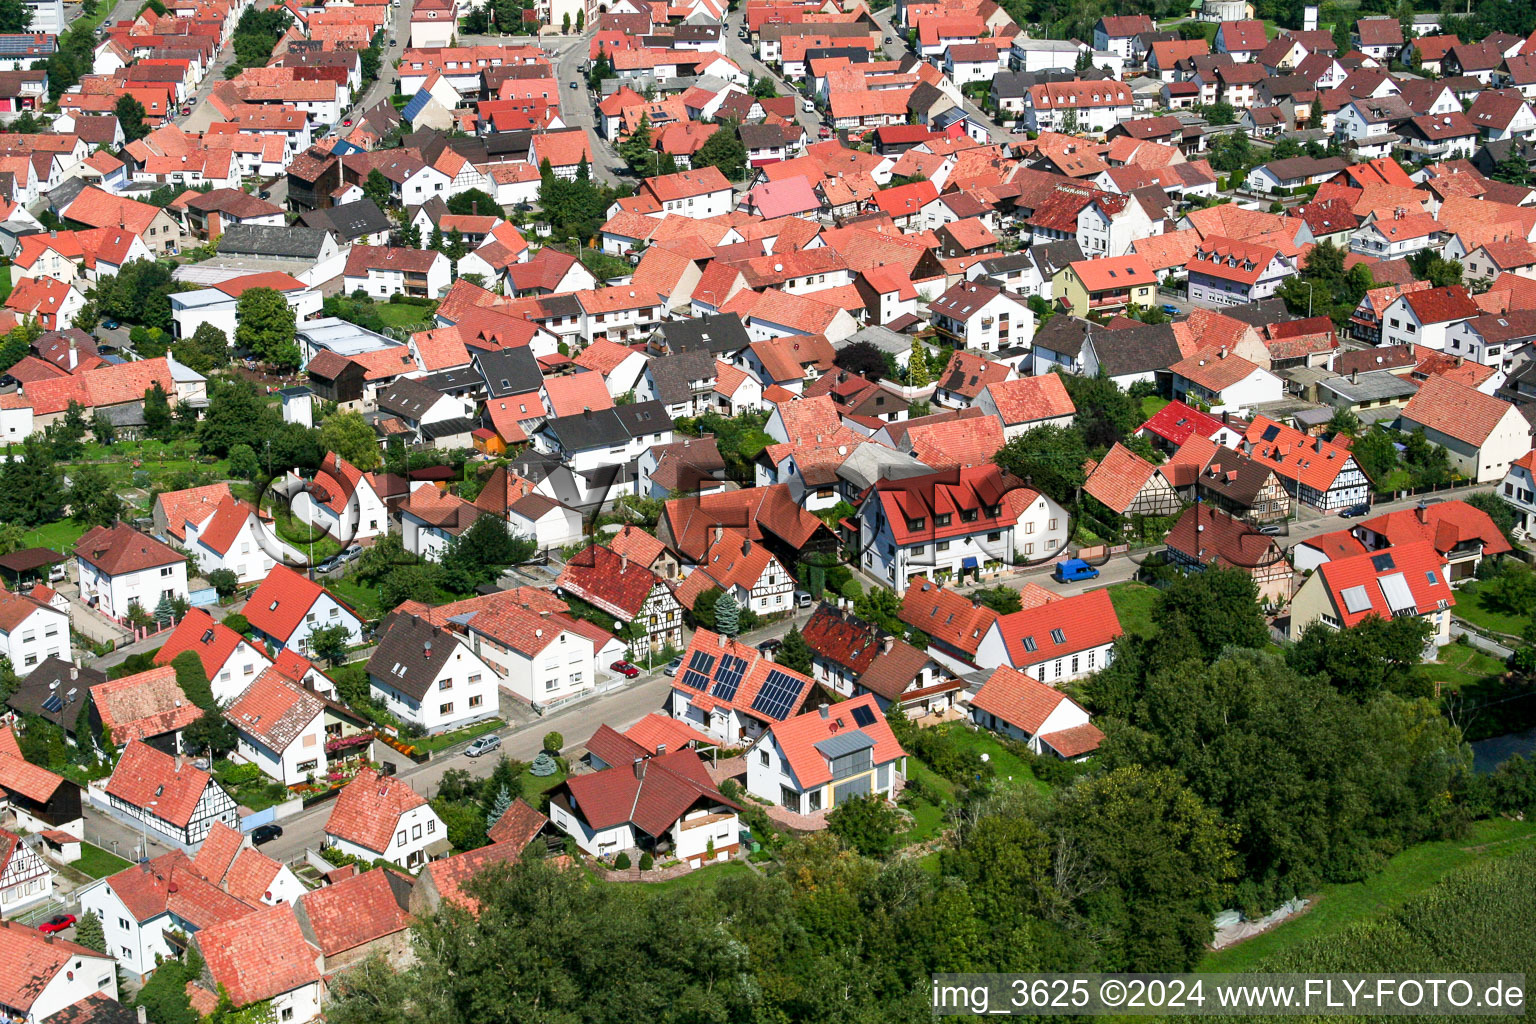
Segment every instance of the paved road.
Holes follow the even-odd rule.
[[[795,116],[797,122],[805,131],[810,142],[818,141],[818,132],[824,123],[819,112],[806,112],[801,101],[803,97],[794,84],[789,82],[758,60],[750,43],[740,38],[740,32],[745,23],[745,10],[736,10],[728,14],[723,26],[723,43],[726,56],[758,79],[767,78],[773,81],[780,95],[795,96],[797,103]]]
[[[886,55],[893,59],[897,59],[911,52],[906,43],[906,33],[899,25],[894,23],[896,10],[894,6],[873,13],[872,17],[883,32],[882,40],[889,38],[890,42],[881,42]],[[1009,133],[968,98],[963,98],[963,108],[976,121],[987,128],[992,142],[997,143],[1009,141]]]

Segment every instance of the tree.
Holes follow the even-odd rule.
[[[42,442],[35,435],[22,441],[21,451],[0,466],[0,522],[32,527],[54,522],[61,518],[65,497],[62,474]]]
[[[161,440],[168,440],[174,437],[175,430],[168,397],[160,383],[156,381],[145,391],[143,408],[145,421],[145,431],[148,436]]]
[[[693,167],[715,166],[729,180],[739,180],[745,173],[747,154],[734,123],[727,122],[709,136],[692,158]]]
[[[200,324],[192,336],[173,345],[172,351],[177,361],[204,375],[229,363],[229,340],[224,332],[210,323]]]
[[[691,612],[692,617],[697,627],[712,631],[718,631],[716,612],[716,607],[724,592],[718,587],[712,586],[707,588],[696,597]]]
[[[1520,186],[1527,186],[1531,184],[1532,177],[1529,162],[1516,151],[1516,147],[1512,145],[1510,154],[1495,165],[1490,176],[1496,180]]]
[[[440,797],[432,801],[431,806],[443,821],[450,842],[456,850],[465,851],[479,848],[487,844],[486,821],[473,802],[449,802]]]
[[[499,788],[493,801],[491,810],[486,817],[486,830],[490,830],[512,805],[513,799],[506,787]]]
[[[312,653],[318,657],[326,659],[332,665],[338,665],[345,659],[351,638],[349,628],[343,624],[312,629],[309,635],[309,647]]]
[[[1332,435],[1343,435],[1347,437],[1357,437],[1363,427],[1358,416],[1348,409],[1337,409],[1325,426],[1325,430]]]
[[[620,154],[633,171],[642,174],[652,168],[653,157],[651,144],[652,134],[648,113],[642,112],[639,121],[629,135],[619,146]]]
[[[443,582],[451,589],[460,592],[470,592],[479,586],[493,582],[504,570],[531,557],[536,549],[533,542],[511,533],[505,521],[495,516],[482,515],[455,539],[442,559]]]
[[[239,577],[234,571],[226,568],[219,568],[206,573],[206,580],[213,586],[219,597],[227,599],[237,591],[239,586]]]
[[[438,586],[442,573],[441,566],[434,564],[426,563],[415,565],[402,565],[395,568],[379,579],[378,588],[381,605],[389,611],[407,601],[430,602],[437,600]]]
[[[887,374],[886,355],[871,343],[861,341],[847,346],[836,353],[834,363],[839,368],[869,379],[879,379]]]
[[[338,412],[327,416],[320,426],[319,442],[327,450],[337,454],[363,472],[370,472],[379,467],[383,461],[374,431],[359,412]]]
[[[565,745],[563,735],[557,731],[550,731],[543,736],[541,749],[549,752],[553,754],[557,754],[562,750]]]
[[[260,461],[256,455],[254,449],[248,444],[241,443],[233,446],[230,450],[228,458],[230,473],[235,476],[253,481],[260,475],[261,469]]]
[[[392,199],[392,189],[389,181],[378,168],[373,168],[366,177],[362,189],[365,197],[373,201],[381,211],[387,211],[393,206]]]
[[[897,835],[900,829],[900,818],[897,811],[882,796],[870,795],[839,802],[827,817],[827,828],[833,834],[863,855],[877,857],[887,856],[895,848]]]
[[[1254,158],[1251,142],[1247,134],[1241,130],[1218,135],[1210,144],[1208,161],[1213,169],[1223,173],[1235,176],[1246,173]]]
[[[1206,119],[1210,125],[1230,125],[1235,123],[1237,118],[1236,111],[1231,103],[1222,101],[1212,105],[1206,109]]]
[[[724,591],[716,602],[714,608],[714,613],[716,630],[724,635],[734,637],[740,632],[741,620],[741,607],[732,594],[728,591]]]
[[[1062,504],[1075,504],[1076,491],[1085,480],[1083,465],[1088,460],[1088,449],[1081,432],[1072,427],[1044,426],[1032,429],[1010,440],[993,457],[997,465]]]
[[[1117,971],[1186,970],[1195,966],[1211,936],[1211,914],[1225,906],[1238,865],[1234,849],[1238,832],[1184,785],[1175,771],[1131,765],[1083,781],[1062,794],[1058,817],[1064,846],[1086,858],[1087,870],[1104,880],[1104,885],[1084,898],[1088,919],[1105,938],[1104,968]]]
[[[1102,372],[1097,376],[1057,373],[1077,410],[1073,423],[1082,433],[1088,446],[1094,449],[1107,449],[1115,443],[1124,440],[1135,431],[1142,421],[1140,403],[1125,392]]]
[[[116,428],[104,412],[98,409],[93,414],[91,425],[91,436],[99,443],[106,445],[112,445],[116,439]]]
[[[808,676],[812,673],[813,663],[813,654],[798,627],[792,626],[784,638],[781,645],[774,655],[774,660],[786,668]]]
[[[183,731],[183,747],[187,753],[195,755],[207,754],[212,757],[220,757],[235,749],[238,743],[238,735],[233,725],[225,716],[223,709],[216,706],[204,710],[203,714]]]
[[[117,101],[114,111],[127,141],[131,142],[144,138],[149,132],[149,127],[145,122],[146,111],[141,102],[131,94],[124,94]],[[14,2],[16,0],[0,0],[0,6]]]
[[[1397,467],[1398,454],[1391,432],[1378,428],[1366,432],[1355,440],[1350,450],[1362,470],[1375,482],[1384,483]]]
[[[921,388],[931,383],[932,379],[925,349],[920,340],[914,340],[909,358],[908,371],[908,384],[914,388]]]
[[[523,775],[528,766],[523,762],[503,755],[498,758],[491,774],[478,785],[480,809],[487,822],[487,828],[502,816],[497,810],[502,792],[506,794],[511,802],[523,796]]]
[[[94,912],[87,911],[80,916],[76,924],[76,931],[75,942],[89,949],[102,953],[107,952],[106,940],[101,920]]]
[[[273,288],[249,288],[241,293],[237,301],[236,345],[251,353],[258,359],[282,368],[293,368],[299,365],[301,358],[295,339],[296,317],[282,293]]]
[[[263,401],[251,383],[242,379],[216,378],[208,382],[209,404],[197,429],[200,450],[205,454],[226,458],[236,446],[243,445],[265,454],[280,422],[279,415]],[[285,468],[273,465],[274,472]],[[150,403],[146,397],[146,411]],[[267,468],[263,457],[263,469]]]
[[[583,32],[585,27],[585,12],[584,8],[578,8],[576,16],[576,29],[578,33]]]
[[[1206,660],[1212,659],[1226,647],[1263,648],[1269,643],[1268,628],[1257,602],[1257,588],[1251,576],[1241,569],[1209,569],[1181,577],[1164,591],[1153,613],[1153,621],[1160,635],[1188,637],[1193,640]]]
[[[470,189],[455,195],[447,201],[447,208],[449,213],[461,215],[501,216],[503,211],[494,197],[479,189]]]
[[[79,522],[97,526],[110,526],[120,518],[124,507],[112,481],[101,467],[90,463],[79,464],[72,472],[69,496],[72,518]]]
[[[216,710],[217,706],[204,666],[197,652],[192,650],[185,650],[172,659],[171,665],[175,671],[178,686],[190,702],[206,711],[211,709]]]
[[[1395,617],[1389,620],[1372,615],[1352,627],[1337,629],[1319,624],[1307,629],[1299,640],[1287,650],[1287,662],[1299,673],[1321,676],[1345,694],[1364,701],[1383,691],[1408,694],[1412,688],[1410,676],[1419,663],[1432,633],[1431,625],[1417,616]]]
[[[1006,614],[1021,610],[1022,602],[1018,591],[1003,584],[994,587],[975,590],[972,595],[974,601],[1000,614]]]
[[[1488,515],[1494,524],[1507,540],[1511,540],[1516,523],[1512,508],[1493,492],[1478,492],[1469,495],[1464,499],[1465,503]]]
[[[1332,31],[1337,56],[1342,58],[1353,50],[1353,43],[1348,22],[1342,15],[1338,15]]]

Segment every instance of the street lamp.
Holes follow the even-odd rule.
[[[1308,318],[1310,319],[1312,315],[1312,309],[1313,289],[1315,282],[1309,281],[1300,281],[1299,283],[1304,284],[1309,288],[1308,308]]]

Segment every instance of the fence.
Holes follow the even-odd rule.
[[[1409,498],[1461,490],[1470,490],[1489,487],[1489,484],[1466,480],[1459,480],[1437,485],[1426,485],[1419,487],[1385,492],[1373,490],[1373,496],[1378,500],[1387,501],[1404,500]]]

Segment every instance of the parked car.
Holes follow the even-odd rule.
[[[1286,529],[1283,524],[1267,524],[1259,527],[1258,532],[1265,535],[1276,536],[1284,534]]]
[[[263,190],[258,193],[258,198],[265,200],[270,198],[271,195],[270,190]]]
[[[329,573],[339,567],[343,563],[339,554],[330,557],[321,562],[316,568],[316,572],[323,574]]]
[[[796,607],[803,608],[811,607],[813,603],[812,595],[807,591],[797,589],[794,593],[794,602]]]
[[[579,88],[579,84],[577,80],[573,80],[569,82],[569,87],[574,90]]]
[[[66,580],[68,575],[66,566],[62,563],[54,565],[49,569],[49,582],[58,582]]]
[[[631,663],[623,660],[619,660],[610,665],[610,670],[618,673],[622,675],[626,678],[636,678],[640,673],[640,669]]]
[[[75,915],[68,913],[56,915],[46,922],[38,926],[38,930],[45,934],[53,934],[61,932],[75,925],[77,920]]]
[[[668,677],[675,677],[681,669],[682,662],[682,658],[675,658],[666,665],[664,669],[664,675]]]
[[[210,761],[206,758],[197,758],[192,762],[193,767],[201,771],[210,771]]]
[[[818,137],[824,139],[829,138],[833,135],[831,129],[825,126],[819,127]]]
[[[117,320],[109,318],[101,322],[101,328],[109,330],[115,330],[120,326]]]
[[[349,562],[359,558],[363,550],[362,545],[353,543],[344,549],[339,556],[343,561]]]
[[[267,824],[256,827],[251,833],[252,843],[259,846],[282,836],[284,831],[281,826],[274,824]]]
[[[812,113],[816,112],[816,107],[813,101],[807,98],[802,100],[802,108],[805,112]]]
[[[492,734],[487,734],[475,738],[467,747],[465,753],[468,757],[478,757],[492,752],[502,747],[502,741],[499,736]]]
[[[349,117],[343,120],[343,127],[351,127],[353,123],[353,119]]]
[[[1097,578],[1100,574],[1098,570],[1082,559],[1068,559],[1057,563],[1052,573],[1052,577],[1059,583],[1065,583],[1093,579]]]
[[[1165,315],[1172,316],[1180,315],[1181,311],[1178,307],[1172,304],[1165,303],[1161,305],[1161,310]]]
[[[759,652],[770,656],[782,646],[783,641],[778,639],[767,639],[756,645]]]
[[[1352,518],[1364,516],[1370,514],[1370,507],[1369,503],[1360,503],[1345,509],[1339,514],[1344,518]]]

